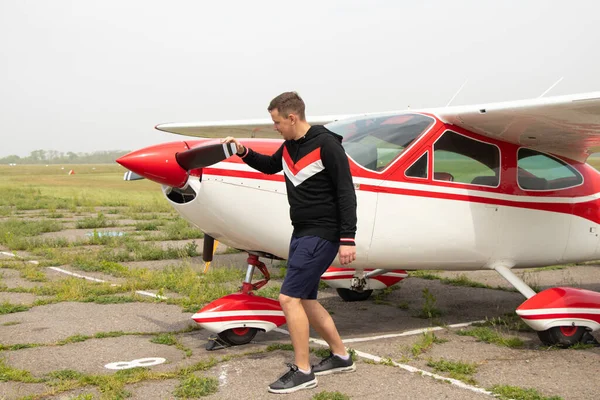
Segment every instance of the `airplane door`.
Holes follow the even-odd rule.
[[[377,206],[371,251],[369,259],[371,266],[379,268],[407,268],[434,269],[442,267],[449,269],[475,269],[488,263],[493,257],[500,234],[501,210],[495,203],[488,188],[499,187],[499,150],[496,146],[469,138],[447,130],[433,145],[433,152],[429,150],[416,158],[412,164],[398,169],[387,179],[382,181],[378,189]]]
[[[375,223],[369,261],[372,266],[378,268],[389,268],[391,263],[396,268],[414,268],[435,269],[443,265],[448,268],[465,269],[480,267],[488,262],[494,254],[500,231],[500,211],[498,206],[471,202],[466,194],[462,200],[437,191],[431,191],[424,185],[397,192],[393,191],[387,192],[390,186],[387,182],[378,195]]]

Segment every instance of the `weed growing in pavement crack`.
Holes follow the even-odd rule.
[[[337,392],[331,392],[323,391],[319,393],[318,393],[311,398],[311,400],[350,400],[350,397],[340,392],[336,391]]]
[[[443,359],[436,361],[430,359],[427,363],[428,366],[432,368],[437,372],[448,372],[451,378],[463,381],[463,382],[474,385],[476,382],[471,375],[477,372],[477,365],[474,363],[467,363],[459,361],[451,361]]]
[[[419,339],[410,349],[413,357],[417,357],[431,348],[435,344],[440,344],[448,342],[446,339],[442,339],[437,337],[434,332],[426,331],[422,335]]]
[[[525,400],[562,400],[562,398],[558,396],[546,397],[539,393],[536,389],[530,388],[523,388],[515,386],[503,385],[495,385],[489,389],[492,393],[496,394],[500,399]]]
[[[456,332],[458,335],[465,336],[471,336],[483,342],[511,348],[518,348],[523,347],[524,343],[520,338],[514,337],[508,337],[489,327],[476,327],[471,329],[462,329]]]
[[[434,295],[430,292],[428,288],[424,288],[422,292],[423,293],[424,303],[420,312],[417,317],[426,319],[430,319],[440,317],[443,313],[435,307],[436,299]]]

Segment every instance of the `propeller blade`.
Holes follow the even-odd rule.
[[[124,175],[124,181],[131,181],[145,179],[143,176],[139,175],[132,171],[126,171]]]
[[[193,169],[206,167],[224,160],[236,154],[237,150],[234,143],[223,144],[218,144],[202,146],[183,151],[176,154],[176,159],[179,165],[184,169],[188,171]]]

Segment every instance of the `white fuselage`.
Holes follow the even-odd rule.
[[[570,214],[503,205],[507,201],[528,202],[527,196],[515,196],[461,188],[433,188],[444,197],[427,195],[433,189],[428,185],[392,182],[365,178],[354,178],[357,197],[357,258],[352,268],[469,270],[494,268],[499,265],[524,268],[597,259],[600,255],[598,251],[598,225],[592,221]],[[187,184],[198,194],[193,201],[181,205],[168,200],[183,217],[216,239],[234,248],[266,252],[287,259],[289,241],[292,233],[284,181],[221,175],[218,170],[249,172],[253,170],[245,164],[222,162],[204,170],[202,180],[191,176]],[[360,185],[402,188],[403,194],[361,190]],[[576,203],[586,201],[584,198],[554,198],[545,201]],[[484,198],[485,202],[467,201],[468,196]]]

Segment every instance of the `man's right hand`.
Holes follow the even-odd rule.
[[[221,143],[235,143],[237,151],[237,155],[241,155],[244,154],[245,150],[246,150],[244,146],[236,139],[233,137],[229,136],[223,139],[222,139]]]

